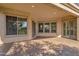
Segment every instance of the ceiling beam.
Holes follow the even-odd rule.
[[[75,5],[77,4],[71,3],[70,4],[72,5],[78,9],[79,9],[79,6]]]
[[[51,3],[61,8],[74,14],[78,16],[79,16],[79,13],[63,5],[59,3]],[[77,6],[76,8],[78,8]]]

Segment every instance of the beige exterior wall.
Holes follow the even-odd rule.
[[[62,24],[62,19],[60,18],[58,18],[57,23],[57,36],[60,37],[62,36],[62,31],[63,33],[62,27],[63,29]]]
[[[79,17],[77,17],[77,40],[79,40]]]
[[[32,22],[31,15],[29,15],[27,20],[28,22],[28,26],[27,30],[29,39],[32,39]]]
[[[0,44],[3,44],[4,43],[4,39],[5,31],[5,15],[1,13],[0,14]]]

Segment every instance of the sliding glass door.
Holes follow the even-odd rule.
[[[76,33],[77,26],[76,28],[77,25],[76,20],[71,20],[69,21],[64,21],[63,24],[63,35],[68,38],[76,39],[76,35],[77,31]]]

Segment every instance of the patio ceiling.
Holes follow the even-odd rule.
[[[11,3],[9,4],[0,4],[0,6],[7,8],[8,8],[20,11],[24,12],[28,12],[31,13],[33,19],[52,19],[50,18],[54,19],[53,18],[61,17],[69,15],[74,15],[76,14],[66,11],[68,10],[63,10],[62,8],[56,7],[58,6],[54,4],[44,3],[21,3],[13,4],[15,3]]]

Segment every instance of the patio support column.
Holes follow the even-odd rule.
[[[1,44],[5,43],[2,41],[4,41],[5,29],[6,31],[5,24],[5,15],[1,13],[0,14],[0,44]]]
[[[32,39],[32,21],[31,14],[28,18],[28,32],[27,30],[28,34],[29,39]]]
[[[79,40],[79,17],[77,17],[77,40]]]
[[[60,17],[57,21],[57,36],[60,37],[61,37],[62,33],[62,28],[61,30],[62,26],[61,23],[62,25],[61,19]]]
[[[38,34],[38,22],[36,22],[36,37]]]

